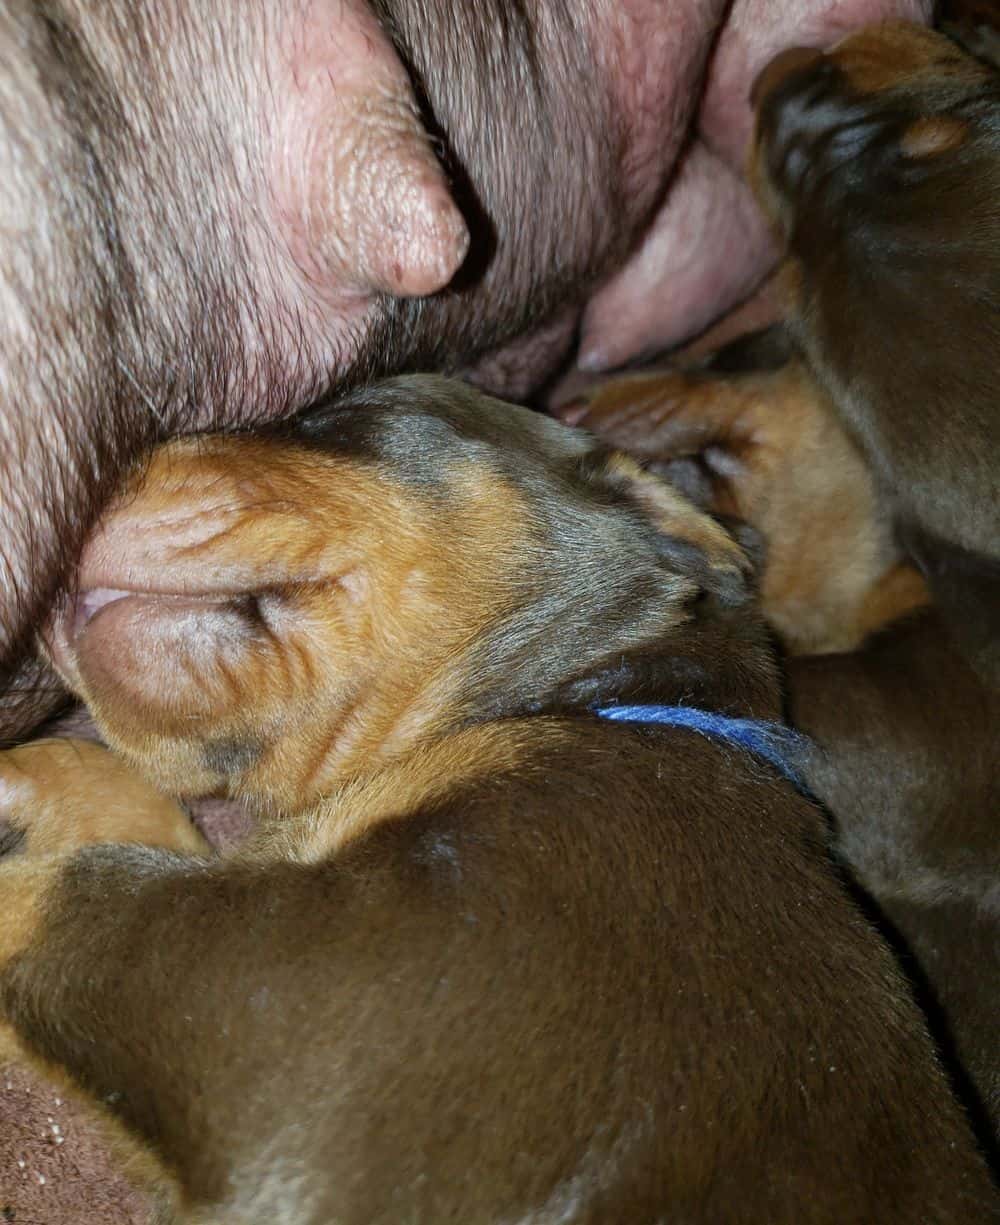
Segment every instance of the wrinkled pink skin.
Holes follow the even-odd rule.
[[[580,365],[596,370],[692,336],[751,291],[775,257],[740,176],[750,125],[748,86],[768,58],[785,45],[830,43],[851,26],[887,16],[925,17],[930,0],[733,0],[538,0],[528,5],[545,68],[566,44],[586,43],[585,67],[553,72],[544,87],[561,96],[563,116],[535,147],[531,200],[518,199],[519,151],[534,138],[529,126],[507,132],[498,199],[511,202],[512,216],[490,215],[497,249],[483,262],[483,226],[466,214],[422,124],[406,70],[366,0],[256,0],[240,28],[220,0],[174,0],[156,5],[167,103],[152,112],[142,191],[178,204],[190,196],[192,217],[213,205],[211,238],[237,236],[218,261],[223,281],[229,259],[244,310],[225,325],[249,374],[218,383],[217,394],[164,421],[166,433],[215,427],[294,410],[350,371],[393,303],[444,291],[464,265],[486,268],[472,292],[478,336],[463,336],[441,365],[461,368],[491,390],[514,397],[529,396],[570,359],[578,337]],[[0,673],[22,651],[119,473],[152,437],[118,418],[105,426],[100,395],[89,406],[69,383],[70,409],[48,418],[44,406],[64,367],[78,369],[87,352],[42,348],[46,378],[35,403],[8,375],[8,362],[29,370],[37,359],[31,345],[16,349],[32,322],[5,308],[0,338]],[[583,274],[518,338],[510,319],[539,301],[527,277],[508,285],[524,226],[549,226],[553,262],[603,272]],[[175,141],[171,97],[194,114],[195,136],[224,142],[227,172],[236,178],[237,198],[201,200],[196,158],[189,159],[192,182],[181,181],[188,163],[156,148],[156,140]],[[108,0],[63,0],[123,97],[146,87],[108,32]],[[148,270],[140,264],[142,305],[166,325],[192,311],[168,257]],[[461,102],[473,132],[524,120],[485,80],[480,91],[465,84]],[[195,83],[184,75],[184,39],[195,39],[212,16],[232,32],[232,45],[211,48]],[[136,413],[158,402],[157,371],[173,378],[178,362],[168,351],[159,368],[153,343],[149,371],[122,371],[136,390]],[[59,462],[77,428],[116,439],[90,466]],[[596,94],[610,98],[619,130],[588,132],[578,102]],[[606,152],[611,170],[589,181],[579,151],[587,143]],[[440,315],[443,332],[458,331],[469,312],[459,297]],[[559,207],[575,189],[597,201],[587,218]],[[463,0],[435,0],[460,26],[473,20]],[[181,258],[198,258],[203,231],[180,220],[177,231],[194,245]],[[475,144],[466,136],[464,172],[480,195]],[[579,236],[576,264],[565,258],[565,232],[576,225],[596,232]],[[429,64],[423,80],[432,102],[448,90]],[[86,336],[86,310],[70,299],[79,333]],[[22,224],[30,231],[33,201],[28,198]],[[181,357],[212,366],[182,345]],[[395,0],[388,9],[403,12],[410,0]],[[432,55],[437,29],[426,33]]]
[[[893,18],[921,21],[929,16],[930,4],[920,0],[735,0],[708,65],[704,92],[695,115],[692,142],[678,166],[662,204],[643,242],[624,268],[610,278],[589,302],[583,318],[578,362],[582,369],[608,369],[641,355],[677,345],[703,329],[752,292],[774,262],[776,253],[742,176],[752,124],[748,90],[758,71],[779,51],[790,46],[826,46],[857,25]],[[701,4],[702,16],[719,5]]]
[[[594,369],[620,364],[645,351],[677,344],[701,330],[750,293],[774,261],[775,252],[742,178],[750,131],[749,86],[763,65],[784,46],[829,44],[857,25],[889,18],[927,19],[932,0],[733,0],[580,0],[566,7],[590,27],[592,45],[630,128],[632,147],[625,171],[627,195],[660,197],[651,223],[635,236],[635,253],[595,293],[583,311],[571,311],[558,327],[530,335],[480,364],[496,390],[525,394],[564,357],[580,325],[579,364]],[[339,344],[326,343],[326,361],[349,364],[351,341],[364,327],[378,291],[409,297],[432,293],[448,284],[466,254],[470,236],[416,115],[407,73],[365,0],[310,0],[302,24],[287,31],[281,68],[287,89],[282,139],[272,154],[273,222],[288,243],[302,291],[320,304],[318,322]],[[553,162],[561,176],[574,174],[553,149]],[[569,92],[588,82],[566,82]]]

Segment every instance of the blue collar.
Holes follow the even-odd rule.
[[[607,706],[594,709],[594,714],[609,721],[687,728],[709,738],[732,744],[767,762],[804,794],[808,794],[796,766],[810,743],[808,739],[787,726],[762,720],[730,717],[702,709],[680,705],[632,705],[628,706]]]

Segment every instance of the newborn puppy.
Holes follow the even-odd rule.
[[[62,1070],[138,1143],[182,1221],[657,1222],[940,1222],[1000,1219],[995,1191],[905,980],[826,854],[821,815],[786,776],[794,754],[772,727],[782,696],[748,581],[748,562],[733,538],[669,487],[583,434],[437,379],[404,379],[365,391],[270,438],[209,438],[166,446],[120,501],[86,551],[78,591],[49,632],[50,654],[118,752],[170,793],[230,792],[257,806],[263,829],[249,850],[223,861],[196,850],[183,812],[140,781],[124,807],[91,790],[101,763],[40,743],[0,761],[11,836],[0,871],[0,1003],[12,1046]],[[595,714],[621,703],[670,704],[668,723],[634,726]],[[70,773],[79,800],[68,822],[61,799]]]
[[[957,1078],[972,1077],[967,1098],[989,1132],[1000,1133],[1000,892],[1000,776],[995,749],[1000,721],[1000,334],[997,330],[1000,273],[1000,78],[985,60],[968,55],[943,36],[909,26],[884,26],[850,37],[828,54],[798,50],[779,57],[757,82],[758,126],[751,176],[788,250],[783,276],[790,311],[786,332],[742,343],[735,356],[759,369],[734,373],[734,353],[721,354],[712,373],[650,377],[643,401],[624,383],[602,387],[573,416],[611,441],[663,463],[700,451],[714,474],[716,502],[761,528],[771,559],[762,590],[780,595],[787,572],[805,597],[805,610],[779,604],[772,621],[789,638],[783,615],[804,626],[822,624],[825,650],[860,645],[855,654],[789,662],[789,714],[818,746],[806,770],[810,786],[836,817],[839,851],[874,897],[902,945],[944,1049],[957,1053]],[[921,603],[912,573],[898,568],[898,556],[919,569],[934,598],[934,610],[897,620]],[[850,589],[862,597],[840,622],[820,595]],[[834,445],[804,445],[822,429]]]

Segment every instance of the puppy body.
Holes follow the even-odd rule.
[[[996,1194],[901,973],[828,860],[820,813],[783,777],[741,749],[679,728],[628,728],[595,719],[594,703],[683,701],[737,716],[776,718],[781,699],[774,662],[746,589],[746,561],[726,533],[636,466],[570,431],[437,380],[403,380],[273,441],[170,447],[111,517],[84,563],[80,592],[51,634],[52,652],[122,752],[180,792],[221,787],[254,799],[271,821],[247,852],[224,862],[191,852],[184,815],[150,798],[143,846],[123,846],[120,818],[79,838],[109,845],[44,850],[45,760],[37,760],[32,802],[8,808],[24,836],[0,868],[0,891],[19,906],[0,951],[2,1012],[31,1053],[61,1067],[156,1155],[176,1188],[177,1213],[191,1221],[460,1221],[949,1222],[997,1217]],[[115,545],[128,539],[136,552],[112,572]]]
[[[1000,342],[995,331],[1000,282],[1000,75],[938,34],[908,26],[889,26],[846,39],[828,58],[765,81],[758,122],[758,173],[770,182],[775,216],[786,235],[797,291],[790,326],[846,423],[869,457],[905,552],[920,566],[939,611],[870,644],[855,661],[796,661],[790,672],[791,715],[825,750],[812,779],[837,816],[843,852],[903,936],[931,985],[930,1008],[974,1081],[995,1133],[1000,1135],[1000,1039],[1000,845],[995,824],[1000,802],[995,740],[1000,723]],[[856,134],[855,146],[823,136],[836,126]],[[807,149],[805,173],[795,172],[788,149]],[[876,743],[880,751],[879,780],[866,760]]]
[[[607,1221],[656,1220],[668,1209],[701,1220],[950,1219],[989,1211],[992,1199],[897,973],[825,862],[813,816],[788,789],[690,736],[642,738],[624,730],[542,734],[533,726],[515,730],[545,742],[516,769],[380,824],[332,857],[306,839],[298,857],[215,865],[152,849],[112,847],[81,852],[46,895],[47,923],[6,977],[4,999],[24,1041],[102,1100],[120,1093],[113,1110],[181,1179],[185,1203],[233,1220],[398,1220],[400,1201],[411,1220],[502,1220],[517,1215]],[[733,851],[769,867],[738,880],[719,866]],[[722,772],[743,803],[698,787],[698,779]],[[904,1147],[898,1138],[929,1100],[936,1110]],[[746,808],[751,792],[766,804],[766,820]],[[942,1153],[934,1175],[921,1173],[933,1151]],[[848,1175],[830,1182],[833,1152]]]
[[[965,1096],[987,1135],[1000,1136],[1000,1047],[997,1024],[1000,1007],[1000,855],[996,821],[1000,800],[995,745],[1000,709],[996,695],[985,689],[937,613],[923,613],[876,637],[854,655],[795,659],[789,665],[789,714],[817,745],[805,769],[811,786],[836,817],[838,852],[870,893],[899,939],[907,968],[913,973],[943,1049],[950,1054]]]
[[[1000,298],[1000,76],[930,30],[896,24],[852,35],[831,52],[793,51],[778,58],[757,83],[758,127],[751,176],[788,252],[782,274],[789,316],[784,328],[724,351],[687,391],[684,374],[650,376],[645,406],[623,380],[596,389],[578,419],[611,441],[661,463],[704,452],[713,471],[715,506],[745,517],[762,532],[774,578],[763,580],[769,618],[794,649],[797,624],[820,626],[809,645],[817,656],[790,658],[786,678],[790,718],[817,746],[805,768],[810,787],[835,817],[838,851],[876,902],[916,982],[941,1044],[990,1145],[1000,1133],[1000,964],[1000,774],[995,753],[1000,717],[1000,415],[997,411],[1000,364],[996,303]],[[799,621],[780,578],[790,571],[812,614]],[[775,471],[799,474],[772,494],[768,476]],[[808,444],[822,429],[834,444],[819,456]],[[832,603],[823,593],[852,592],[854,603]],[[936,607],[920,610],[924,583]],[[870,552],[872,538],[885,542],[881,555]]]

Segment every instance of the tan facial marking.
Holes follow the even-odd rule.
[[[937,156],[953,150],[961,146],[968,134],[968,124],[963,120],[947,115],[920,118],[911,123],[900,139],[900,148],[904,155],[916,159]]]
[[[522,497],[511,483],[483,465],[452,463],[440,490],[413,489],[375,466],[292,445],[244,439],[174,443],[158,452],[139,482],[108,516],[90,551],[81,582],[96,589],[125,555],[138,590],[102,604],[69,648],[69,618],[54,630],[54,659],[97,717],[110,744],[151,773],[162,788],[192,796],[225,787],[286,812],[316,802],[352,764],[394,754],[449,713],[451,696],[463,677],[453,665],[465,647],[516,595],[515,572],[531,533]]]

